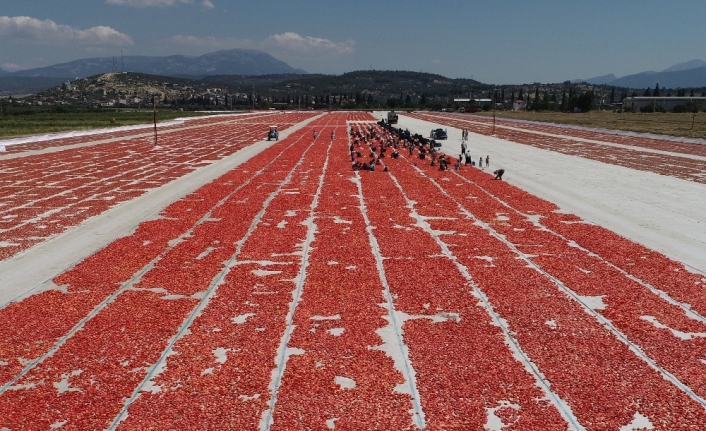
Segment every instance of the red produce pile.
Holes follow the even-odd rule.
[[[380,158],[390,171],[351,170],[350,147],[368,152],[365,142],[354,143],[353,133],[390,154],[397,141],[363,113],[329,113],[312,122],[216,180],[173,203],[160,214],[53,279],[63,290],[39,291],[0,310],[0,429],[64,429],[429,430],[616,430],[636,422],[649,429],[690,430],[706,428],[706,381],[702,370],[706,356],[706,278],[657,253],[570,214],[560,213],[556,206],[474,168],[442,171],[399,147],[400,158]],[[227,156],[236,145],[256,139],[237,123],[224,130],[214,124],[207,139],[185,134],[183,140],[202,139],[205,151]],[[177,166],[185,170],[214,155],[188,153]],[[181,145],[195,151],[199,144]]]
[[[293,113],[255,118],[245,117],[225,123],[217,123],[215,118],[206,118],[202,127],[177,131],[162,136],[156,149],[152,137],[136,138],[46,154],[32,155],[4,160],[0,172],[0,244],[0,260],[6,259],[111,208],[170,182],[198,168],[230,155],[245,147],[263,139],[270,123],[276,121],[281,131],[314,114]],[[90,137],[80,137],[86,141]]]

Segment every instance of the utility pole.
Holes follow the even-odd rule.
[[[158,140],[157,133],[156,110],[156,95],[157,94],[153,95],[153,111],[154,131],[154,145],[156,148],[157,144],[157,138]]]
[[[253,84],[252,95],[252,104],[253,106],[252,108],[254,111],[255,107],[255,97],[254,86]]]
[[[494,107],[493,114],[493,130],[492,135],[495,136],[496,124],[496,114],[495,109]]]

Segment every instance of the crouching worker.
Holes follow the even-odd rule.
[[[439,162],[439,170],[445,171],[448,167],[448,160],[442,155],[443,156],[439,157],[438,164]]]
[[[396,151],[394,151],[391,155],[393,159],[397,159],[399,157],[399,153]]]
[[[494,179],[501,180],[502,180],[502,176],[504,173],[505,172],[504,169],[499,169],[494,171],[495,177]]]

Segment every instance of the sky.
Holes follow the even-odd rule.
[[[376,0],[0,0],[0,69],[13,71],[45,66],[83,58],[128,55],[199,55],[222,49],[245,48],[262,50],[295,67],[314,73],[338,74],[356,70],[408,70],[436,73],[453,78],[471,78],[490,84],[550,83],[615,73],[618,77],[649,70],[660,71],[674,64],[694,59],[706,59],[706,46],[703,42],[703,20],[706,15],[706,2],[702,0],[657,1],[651,0],[594,0],[588,1],[544,0]]]

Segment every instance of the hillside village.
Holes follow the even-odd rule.
[[[26,98],[25,102],[34,105],[87,105],[97,107],[138,107],[151,106],[154,98],[157,105],[170,105],[174,102],[186,103],[190,101],[196,101],[200,104],[219,106],[226,106],[231,98],[247,98],[247,94],[230,93],[220,88],[209,88],[201,83],[188,80],[130,73],[107,73],[98,76],[67,82],[61,85]]]
[[[170,77],[128,72],[122,73],[113,72],[71,81],[36,94],[11,100],[12,106],[21,106],[115,108],[144,108],[156,103],[157,107],[184,110],[214,110],[266,108],[297,109],[362,109],[386,107],[400,109],[459,109],[463,107],[477,109],[491,109],[495,100],[495,109],[582,111],[593,109],[618,109],[622,99],[633,96],[643,96],[646,90],[614,87],[583,82],[573,83],[569,82],[546,84],[539,83],[503,86],[484,84],[468,79],[452,79],[433,74],[401,71],[359,71],[338,75],[277,75],[255,76],[222,75],[193,79]],[[662,96],[681,95],[682,90],[662,89]]]

